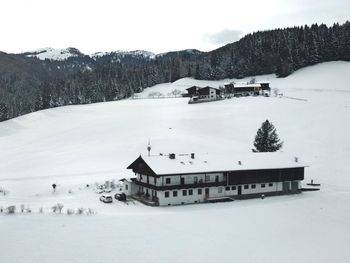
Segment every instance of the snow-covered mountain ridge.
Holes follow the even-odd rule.
[[[45,60],[46,59],[51,60],[62,61],[67,59],[71,57],[74,57],[83,56],[83,55],[78,49],[74,48],[56,49],[49,47],[45,48],[41,48],[36,50],[25,52],[23,54],[28,57],[35,57],[41,60]]]
[[[57,61],[62,61],[66,60],[71,57],[85,56],[89,56],[89,57],[94,59],[99,58],[105,56],[110,56],[123,57],[127,56],[138,57],[142,57],[148,59],[153,59],[164,56],[170,53],[186,52],[190,54],[196,54],[200,53],[200,51],[192,49],[156,54],[152,52],[141,50],[126,51],[120,50],[108,52],[96,52],[92,54],[87,54],[89,55],[84,54],[77,49],[71,47],[63,49],[56,49],[49,47],[45,48],[41,48],[36,50],[28,51],[21,53],[28,57],[35,57],[41,60],[45,60],[45,59]]]

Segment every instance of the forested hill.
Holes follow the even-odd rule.
[[[300,68],[322,62],[338,60],[350,61],[350,21],[342,25],[335,24],[331,27],[316,24],[311,26],[297,27],[259,32],[247,35],[238,41],[209,52],[201,52],[197,50],[187,50],[154,55],[148,52],[123,52],[101,53],[94,56],[87,56],[73,48],[66,49],[73,54],[61,60],[39,59],[37,53],[9,54],[0,52],[0,121],[38,110],[65,105],[91,103],[126,98],[147,87],[160,83],[171,82],[184,77],[193,77],[199,79],[241,78],[247,76],[274,73],[281,77],[286,76]]]

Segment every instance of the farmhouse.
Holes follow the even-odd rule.
[[[185,89],[187,90],[187,94],[185,94],[186,97],[190,97],[195,96],[198,94],[198,90],[202,87],[195,86],[192,86],[192,87]]]
[[[206,86],[208,87],[200,88],[196,87],[192,87],[188,89],[188,94],[190,94],[191,98],[189,102],[189,103],[193,103],[206,102],[218,100],[222,99],[221,92],[222,94],[221,90],[212,87]],[[197,88],[196,90],[194,89]]]
[[[227,199],[239,199],[278,195],[299,193],[301,189],[301,182],[304,178],[304,170],[305,166],[297,158],[288,156],[283,153],[277,152],[275,153],[250,153],[245,155],[235,156],[211,156],[207,155],[199,157],[194,154],[183,154],[177,155],[173,153],[166,155],[139,156],[127,169],[132,169],[136,177],[130,184],[136,185],[135,191],[136,193],[135,198],[148,204],[161,206],[187,204],[217,201]]]
[[[225,89],[225,94],[231,94],[237,96],[259,95],[263,95],[265,91],[266,92],[270,93],[270,87],[268,82],[258,82],[260,83],[255,83],[251,84],[247,83],[240,84],[232,83],[228,83],[224,85]]]

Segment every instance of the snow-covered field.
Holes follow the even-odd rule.
[[[348,247],[350,243],[350,169],[348,162],[350,155],[350,73],[350,62],[330,62],[303,69],[284,79],[278,79],[271,75],[257,76],[257,80],[270,80],[272,88],[278,88],[285,97],[253,97],[235,98],[216,102],[188,105],[188,99],[150,99],[128,100],[90,105],[62,107],[38,112],[0,123],[0,188],[7,190],[8,194],[0,197],[0,207],[23,204],[33,210],[31,214],[0,215],[0,262],[19,263],[50,262],[54,263],[71,262],[85,263],[110,262],[318,262],[348,262]],[[98,201],[99,195],[86,185],[130,176],[131,172],[125,169],[140,153],[145,154],[149,138],[152,145],[152,153],[200,153],[234,155],[250,151],[257,130],[265,119],[272,121],[284,143],[283,151],[295,155],[308,164],[305,182],[313,180],[322,184],[321,191],[291,196],[284,196],[216,204],[206,204],[159,208],[149,207],[137,203],[126,205],[122,203],[104,204]],[[139,97],[147,97],[150,92],[168,93],[175,89],[184,90],[192,85],[204,85],[220,86],[228,80],[211,82],[183,79],[171,84],[162,84],[145,90]],[[49,211],[51,206],[59,202],[64,204],[63,210],[83,207],[97,210],[97,215],[78,215],[54,214]],[[52,183],[57,184],[57,192],[52,194]],[[44,214],[37,213],[42,206]]]

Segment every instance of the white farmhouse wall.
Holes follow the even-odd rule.
[[[247,185],[242,185],[242,195],[247,194],[253,194],[264,193],[273,192],[282,191],[282,183],[280,182],[274,182],[276,183],[272,183],[271,182],[272,186],[269,186],[269,183],[262,183],[252,184],[248,184],[248,189],[243,188]],[[251,185],[255,185],[255,189],[251,187],[253,186]],[[265,185],[265,187],[262,186]]]
[[[124,181],[123,184],[123,193],[124,193],[128,196],[135,195],[138,191],[138,187],[134,182]]]
[[[173,205],[187,204],[204,202],[205,201],[204,194],[204,189],[202,189],[202,193],[198,195],[198,189],[186,189],[188,195],[184,196],[183,195],[183,190],[178,190],[162,191],[158,191],[159,204],[160,206]],[[172,196],[174,191],[177,191],[177,195],[176,197]],[[169,197],[165,198],[165,192],[169,192]],[[193,191],[193,195],[189,195],[189,190]]]

